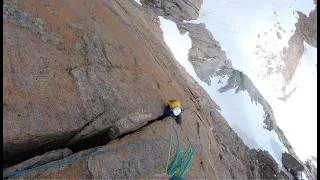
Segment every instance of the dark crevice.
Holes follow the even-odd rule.
[[[60,138],[35,148],[30,148],[27,150],[22,150],[17,153],[11,154],[10,155],[10,150],[6,151],[3,151],[3,169],[7,168],[20,163],[24,161],[39,155],[41,155],[49,151],[65,148],[65,144],[67,144],[69,140],[74,136],[72,134],[71,136]],[[28,146],[32,146],[32,142],[30,142]],[[37,146],[35,142],[33,146]]]
[[[58,139],[46,144],[36,148],[30,148],[29,150],[21,151],[15,154],[9,154],[4,151],[3,154],[3,169],[7,168],[20,163],[24,161],[39,155],[43,155],[45,153],[49,151],[61,149],[66,148],[71,149],[74,154],[81,151],[106,145],[107,144],[114,139],[120,139],[127,135],[131,134],[135,132],[139,131],[143,128],[152,124],[157,121],[166,118],[163,116],[161,116],[156,119],[148,121],[148,123],[135,130],[131,131],[112,137],[111,138],[110,130],[111,128],[107,129],[104,131],[83,139],[77,141],[71,144],[68,144],[74,136],[74,134]]]
[[[71,149],[73,153],[76,153],[85,150],[108,144],[111,140],[109,137],[108,132],[109,131],[104,131],[106,132],[101,132],[90,137],[79,140],[72,144],[67,146],[67,148]]]
[[[161,116],[156,119],[148,121],[147,124],[144,125],[134,131],[132,131],[124,133],[117,137],[117,139],[120,139],[135,132],[139,132],[140,131],[144,128],[156,122],[157,121],[162,120],[167,117]]]

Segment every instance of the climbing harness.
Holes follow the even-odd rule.
[[[3,178],[23,174],[30,172],[35,171],[46,169],[70,163],[104,154],[108,152],[116,151],[127,148],[131,148],[137,146],[143,145],[154,142],[159,141],[165,141],[170,143],[169,151],[167,161],[166,173],[170,175],[175,175],[181,177],[191,168],[191,163],[195,150],[194,146],[189,148],[189,149],[182,151],[180,151],[180,142],[178,134],[176,130],[173,126],[172,123],[172,119],[171,121],[170,140],[163,138],[158,138],[151,140],[143,141],[114,148],[112,148],[101,151],[84,156],[71,159],[62,162],[54,163],[33,168],[14,172],[8,173],[3,174]],[[174,129],[176,136],[178,144],[176,146],[172,141],[172,128]],[[174,154],[174,158],[171,162],[169,165],[170,160],[173,156],[172,154],[170,157],[171,148],[172,144],[176,149],[176,153]],[[146,179],[158,170],[162,165],[161,165],[148,176],[147,175]]]

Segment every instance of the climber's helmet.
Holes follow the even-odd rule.
[[[181,111],[181,108],[179,107],[175,107],[172,111],[175,116],[176,116],[180,115]]]

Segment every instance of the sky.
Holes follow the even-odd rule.
[[[310,155],[317,156],[317,138],[316,134],[317,114],[317,105],[316,101],[317,93],[317,72],[315,66],[317,62],[317,56],[316,49],[304,43],[306,51],[303,56],[300,64],[297,69],[296,73],[287,89],[291,90],[297,86],[296,90],[289,99],[285,102],[276,99],[281,96],[282,79],[280,75],[276,74],[266,78],[261,75],[261,72],[266,73],[266,68],[263,66],[266,60],[258,58],[264,54],[254,54],[257,50],[256,45],[260,44],[265,51],[270,54],[277,54],[284,47],[288,46],[287,42],[294,32],[295,28],[294,23],[297,23],[297,17],[296,9],[307,15],[315,8],[312,0],[272,0],[268,1],[260,0],[247,0],[243,1],[229,0],[204,0],[198,19],[190,22],[193,23],[205,23],[208,30],[212,33],[214,37],[220,44],[235,68],[244,72],[253,81],[255,85],[274,110],[277,125],[281,128],[301,160],[306,160]],[[221,108],[221,113],[225,118],[229,124],[249,146],[253,148],[262,147],[270,152],[279,164],[279,153],[286,150],[281,144],[274,131],[268,131],[262,129],[263,123],[262,115],[263,113],[261,106],[252,104],[246,92],[241,92],[236,95],[232,92],[227,92],[222,94],[217,92],[217,79],[211,79],[213,85],[209,86],[200,80],[197,76],[191,64],[188,60],[188,52],[191,47],[191,41],[187,34],[180,35],[176,26],[173,22],[159,17],[161,22],[161,27],[164,33],[164,39],[177,60],[182,64],[190,75],[194,77],[203,88],[207,91],[210,96]],[[276,31],[281,33],[282,39],[278,38]],[[278,142],[279,146],[275,147],[274,142]],[[278,29],[281,25],[281,31]]]

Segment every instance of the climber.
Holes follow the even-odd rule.
[[[162,116],[161,116],[156,120],[160,120],[171,115],[171,111],[172,113],[176,118],[176,122],[180,125],[181,125],[181,111],[182,113],[181,106],[181,102],[177,100],[169,100],[167,103],[167,105]]]

